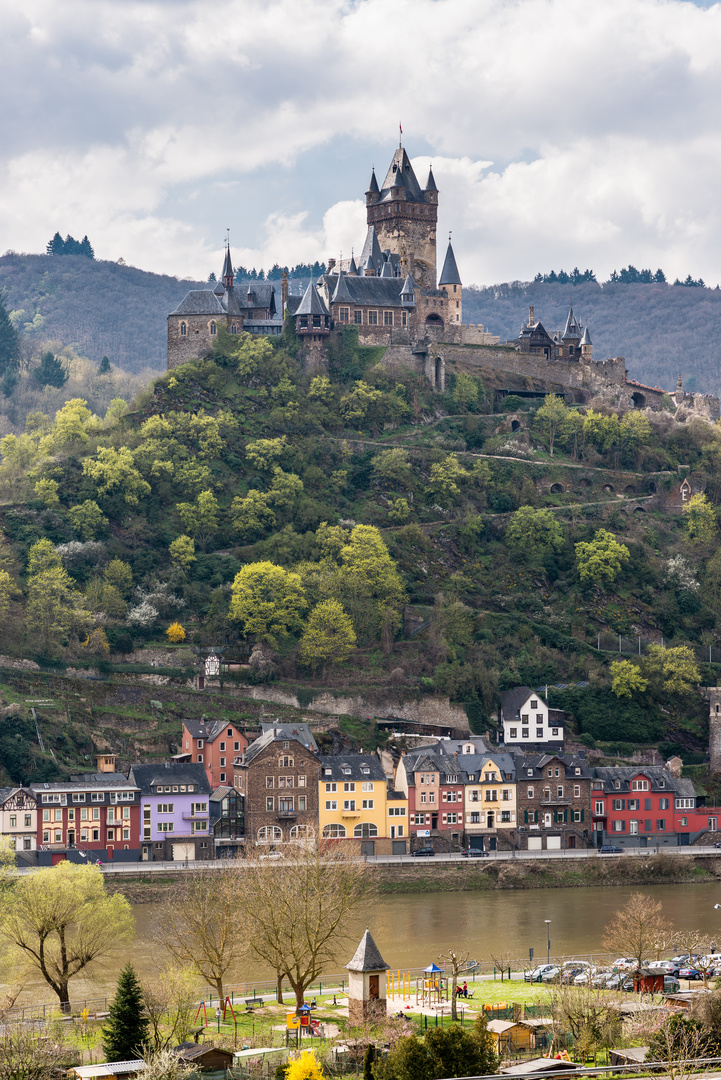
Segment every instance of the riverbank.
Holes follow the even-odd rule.
[[[645,887],[658,884],[711,883],[721,879],[721,856],[668,855],[662,852],[645,858],[620,856],[616,858],[513,861],[475,861],[433,862],[426,860],[387,864],[369,862],[368,871],[378,894],[413,894],[439,892],[453,892],[625,886]],[[184,879],[186,873],[169,871],[161,876],[145,874],[141,870],[136,874],[105,878],[109,892],[121,892],[136,904],[160,901]]]

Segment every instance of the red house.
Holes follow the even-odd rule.
[[[396,787],[408,795],[409,826],[411,838],[411,848],[428,845],[446,851],[461,845],[464,829],[464,785],[462,771],[452,760],[434,753],[432,749],[421,749],[404,756],[399,764],[396,776]]]
[[[709,813],[697,811],[697,798],[693,784],[689,779],[674,777],[665,767],[635,766],[618,767],[597,767],[591,783],[591,812],[596,832],[601,834],[600,842],[624,847],[671,846],[689,844],[692,832],[711,827]]]
[[[233,761],[243,753],[248,745],[248,739],[234,724],[222,721],[209,722],[192,720],[184,720],[183,725],[181,753],[174,756],[174,760],[200,763],[204,766],[212,791],[222,785],[233,786]]]
[[[112,773],[94,773],[78,777],[69,782],[29,785],[37,801],[37,848],[39,865],[53,865],[64,860],[80,863],[114,860],[132,862],[140,860],[140,790],[123,775]]]

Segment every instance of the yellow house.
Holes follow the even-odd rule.
[[[351,846],[362,853],[370,855],[386,853],[389,838],[386,776],[375,754],[347,754],[342,756],[329,756],[320,758],[319,802],[319,828],[321,838],[355,842]],[[404,835],[407,835],[407,803],[405,803],[405,815],[398,815],[398,825],[395,813],[392,820],[396,830],[401,822],[405,822]]]
[[[513,842],[510,833],[517,829],[516,779],[513,759],[509,754],[475,755],[473,762],[470,757],[463,762],[468,774],[465,789],[465,827],[467,838],[482,836],[488,839],[488,846],[493,850],[500,839],[502,848],[512,846]]]

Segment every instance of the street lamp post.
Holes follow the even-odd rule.
[[[544,920],[546,925],[547,931],[547,963],[550,963],[550,926],[551,920],[546,919],[548,920]]]

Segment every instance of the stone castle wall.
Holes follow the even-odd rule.
[[[215,321],[217,326],[224,325],[226,321],[225,317],[201,315],[190,315],[174,316],[170,315],[168,319],[168,369],[174,368],[189,361],[197,359],[210,347],[213,339],[210,333],[210,321]],[[181,323],[186,325],[187,332],[185,336],[181,335]]]

